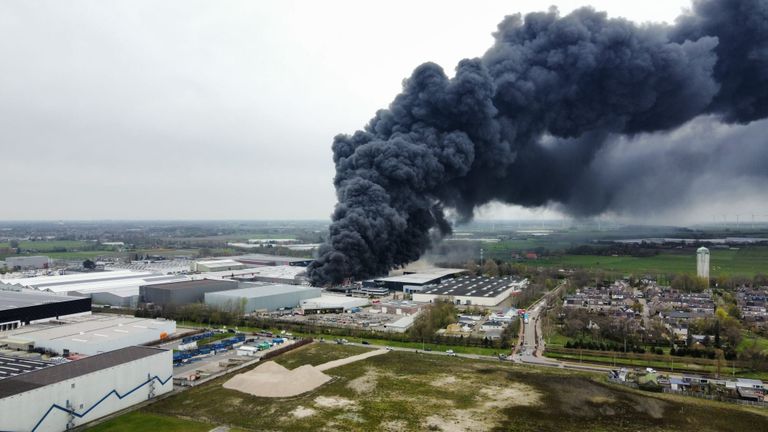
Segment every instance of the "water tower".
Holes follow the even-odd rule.
[[[709,285],[710,265],[710,251],[704,247],[700,247],[697,251],[697,277],[703,278],[707,280],[707,285]]]

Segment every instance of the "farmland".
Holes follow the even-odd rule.
[[[530,265],[561,268],[580,268],[598,271],[613,272],[625,274],[635,274],[666,275],[680,273],[695,274],[696,269],[695,254],[689,251],[684,252],[663,252],[657,255],[648,257],[614,256],[582,255],[567,255],[548,257],[529,262]],[[755,246],[738,249],[712,249],[711,254],[711,273],[712,277],[723,276],[742,276],[751,277],[759,273],[768,273],[768,247],[760,246]]]
[[[333,381],[308,394],[288,399],[261,399],[221,387],[227,376],[170,397],[144,408],[140,415],[150,414],[256,431],[355,430],[396,430],[599,431],[665,431],[669,430],[724,431],[763,429],[768,427],[768,414],[719,403],[668,395],[643,393],[606,384],[602,376],[512,365],[508,363],[395,351],[330,370]],[[315,363],[330,358],[352,354],[334,344],[314,344],[276,358],[278,362],[291,368],[307,362]]]

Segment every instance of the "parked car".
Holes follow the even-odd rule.
[[[362,342],[361,340],[361,344],[365,345],[369,345],[371,344],[367,341],[363,340]]]
[[[446,349],[446,354],[449,356],[456,356],[456,353],[451,349],[447,350]]]

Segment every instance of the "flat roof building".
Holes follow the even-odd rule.
[[[216,259],[214,260],[206,260],[196,261],[191,264],[191,271],[196,272],[211,272],[235,270],[243,269],[247,267],[246,265],[240,262],[229,259]]]
[[[253,266],[278,266],[285,265],[305,267],[311,263],[313,259],[264,254],[246,254],[248,255],[233,256],[228,258],[236,261]]]
[[[43,368],[0,380],[0,429],[12,431],[57,432],[71,429],[166,393],[172,391],[172,351],[150,347],[132,346],[74,361]]]
[[[33,269],[44,269],[50,267],[50,258],[46,256],[13,256],[5,258],[5,266],[11,269],[17,268],[22,270]]]
[[[205,293],[205,303],[225,310],[236,311],[247,314],[262,310],[272,311],[284,308],[292,308],[299,307],[302,301],[314,298],[321,297],[321,288],[279,284],[265,284],[267,285],[254,286],[228,291]]]
[[[426,285],[437,284],[443,281],[452,279],[457,276],[468,272],[464,269],[438,268],[420,270],[417,272],[407,272],[401,275],[378,278],[372,281],[376,286],[383,287],[393,291],[409,292],[418,291],[422,287]],[[363,284],[370,286],[370,283]]]
[[[30,290],[14,291],[0,290],[0,331],[11,330],[34,322],[45,321],[62,317],[83,314],[89,314],[91,310],[91,299],[87,298],[57,295]]]
[[[92,355],[124,348],[128,346],[143,344],[166,338],[176,332],[176,322],[171,320],[159,320],[109,314],[94,314],[89,316],[78,317],[65,320],[63,324],[36,324],[12,331],[6,339],[0,340],[0,344],[7,343],[18,349],[39,349],[65,356],[76,353],[87,355]]]
[[[439,284],[426,286],[419,292],[413,292],[413,301],[431,303],[440,298],[449,298],[457,304],[466,305],[475,305],[495,307],[500,305],[511,296],[519,292],[528,285],[528,280],[511,277],[464,276]]]
[[[188,280],[156,284],[140,287],[140,303],[151,303],[161,308],[176,307],[194,303],[203,303],[205,293],[238,289],[238,281],[215,279],[201,279],[199,280]]]

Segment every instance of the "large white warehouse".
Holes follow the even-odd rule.
[[[8,431],[59,432],[78,426],[172,391],[172,352],[158,348],[134,346],[58,365],[47,367],[0,380],[0,430]]]
[[[143,344],[165,338],[176,332],[176,321],[168,320],[159,320],[107,314],[96,314],[67,319],[68,324],[39,324],[27,326],[11,332],[7,338],[1,341],[12,348],[21,349],[39,348],[65,356],[71,354],[93,355],[130,346]]]
[[[303,300],[320,297],[322,289],[310,287],[278,284],[267,284],[265,285],[258,285],[240,289],[225,291],[205,293],[205,303],[225,310],[238,311],[245,313],[250,313],[261,310],[273,311],[282,308],[297,308]]]

